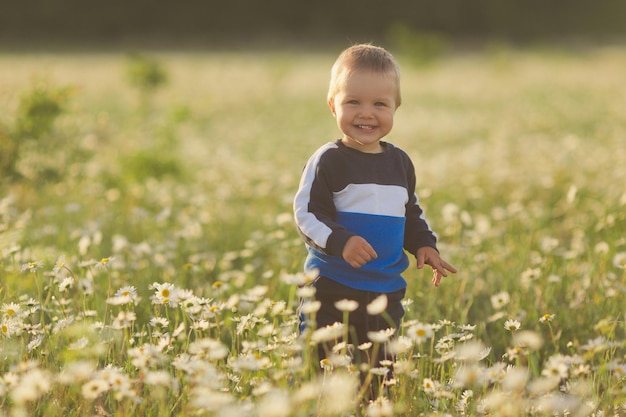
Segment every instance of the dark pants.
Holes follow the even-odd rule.
[[[316,288],[316,299],[321,302],[321,306],[316,315],[316,328],[321,328],[339,322],[344,323],[344,313],[336,308],[334,304],[338,301],[345,299],[358,301],[358,308],[354,311],[349,313],[348,319],[349,329],[349,339],[348,343],[354,345],[354,363],[367,363],[373,367],[378,367],[380,361],[387,359],[391,360],[395,358],[382,346],[362,351],[357,348],[359,345],[370,341],[366,333],[376,331],[399,327],[401,320],[404,315],[404,309],[401,303],[407,290],[403,289],[386,294],[388,298],[388,305],[384,314],[369,315],[365,307],[382,293],[359,290],[347,287],[325,277],[319,277],[313,284]],[[327,357],[332,346],[321,342],[318,346],[318,354],[320,360]],[[301,320],[308,320],[301,316]]]

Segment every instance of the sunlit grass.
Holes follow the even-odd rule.
[[[403,64],[403,101],[390,140],[407,150],[415,162],[420,200],[440,238],[440,249],[460,271],[435,290],[427,274],[409,269],[405,321],[393,343],[399,359],[371,370],[376,376],[394,370],[384,395],[374,402],[353,402],[360,390],[354,368],[341,345],[319,375],[309,333],[299,340],[295,313],[305,251],[291,221],[291,202],[304,161],[315,148],[338,135],[324,98],[334,54],[156,54],[170,80],[146,102],[125,78],[126,55],[0,55],[1,134],[11,130],[21,94],[42,80],[52,86],[71,87],[71,102],[47,137],[24,142],[15,168],[23,178],[0,183],[0,312],[1,320],[0,411],[6,415],[123,415],[293,416],[365,414],[371,416],[412,415],[626,415],[625,269],[626,265],[626,84],[622,83],[626,54],[621,50],[599,49],[577,53],[502,50],[454,55],[422,69]],[[334,338],[333,328],[314,335]]]

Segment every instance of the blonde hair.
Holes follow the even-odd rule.
[[[401,105],[400,82],[400,72],[399,67],[394,57],[388,51],[383,48],[369,44],[358,44],[345,49],[339,56],[332,67],[330,83],[327,98],[328,101],[333,100],[335,96],[351,74],[358,72],[370,72],[378,74],[388,75],[394,79],[397,85],[396,100],[396,106]]]

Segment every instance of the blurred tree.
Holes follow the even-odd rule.
[[[57,42],[121,44],[134,41],[157,47],[185,44],[204,47],[224,44],[261,43],[269,39],[279,41],[337,42],[380,41],[394,24],[400,23],[420,32],[437,32],[451,39],[473,37],[519,40],[535,40],[542,37],[583,37],[600,38],[626,35],[626,2],[619,0],[523,0],[397,0],[393,2],[381,2],[377,0],[346,1],[320,0],[308,3],[289,0],[260,1],[256,0],[231,0],[223,2],[210,2],[203,0],[187,0],[175,4],[161,0],[136,0],[131,2],[120,0],[96,3],[79,0],[26,0],[6,2],[0,15],[0,42]]]
[[[50,132],[56,119],[65,111],[71,90],[69,87],[53,87],[44,82],[39,82],[34,85],[32,89],[22,94],[19,104],[15,121],[15,135],[17,140],[25,138],[39,139]]]
[[[55,155],[73,147],[63,142],[63,138],[54,134],[54,127],[56,120],[68,110],[69,100],[74,88],[69,86],[60,87],[50,85],[46,82],[38,81],[21,94],[14,120],[13,126],[0,126],[0,169],[3,179],[12,180],[24,177],[24,172],[19,169],[24,156],[35,157],[34,153],[45,156],[39,159],[37,163],[22,164],[22,168],[27,165],[31,174],[30,179],[37,180],[46,176],[50,179],[59,177],[63,168],[56,165],[63,165],[61,161],[55,161]]]
[[[128,79],[131,85],[137,88],[144,94],[148,94],[152,93],[162,86],[166,84],[168,80],[168,76],[166,71],[162,64],[154,58],[150,58],[141,54],[135,53],[129,56],[127,70]]]

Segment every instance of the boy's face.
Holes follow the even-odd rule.
[[[345,145],[367,153],[376,153],[382,151],[379,141],[390,132],[393,126],[393,119],[396,108],[397,82],[393,77],[382,74],[367,72],[356,72],[350,75],[334,97],[328,103],[340,129],[343,134],[342,140]]]

